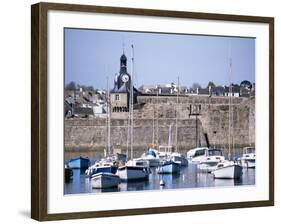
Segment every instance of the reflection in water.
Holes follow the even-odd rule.
[[[118,187],[114,188],[104,189],[93,189],[91,184],[91,180],[85,176],[85,170],[73,170],[73,179],[69,183],[65,183],[65,194],[86,193],[114,192],[123,191],[131,191],[169,189],[185,188],[212,187],[220,187],[242,185],[255,185],[255,169],[243,169],[243,173],[242,178],[237,180],[229,179],[214,179],[212,174],[204,173],[198,171],[196,165],[191,164],[187,167],[182,168],[179,174],[164,174],[160,175],[156,173],[156,168],[151,169],[152,172],[149,177],[149,180],[133,182],[121,182]],[[160,182],[162,179],[165,183],[165,186],[160,186]]]

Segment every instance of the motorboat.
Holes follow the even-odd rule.
[[[139,180],[144,180],[148,179],[150,173],[149,163],[148,161],[141,158],[135,158],[137,159],[132,159],[127,162],[124,166],[120,166],[117,171],[117,175],[119,175],[120,179],[124,181]]]
[[[79,156],[80,157],[76,157],[68,161],[68,164],[67,164],[70,169],[87,169],[89,167],[90,161],[88,158],[86,158]]]
[[[101,173],[97,173],[91,176],[92,186],[94,188],[102,189],[105,188],[110,188],[117,187],[120,182],[120,177],[118,175],[106,172],[99,172]]]
[[[145,152],[145,153],[140,157],[144,160],[148,161],[150,167],[155,167],[159,166],[160,160],[158,156],[158,151],[156,149],[150,148],[146,151]]]
[[[118,168],[116,162],[111,160],[103,159],[97,162],[93,165],[88,168],[85,172],[86,176],[90,177],[94,174],[95,174],[103,172],[115,174]]]
[[[243,153],[242,157],[238,158],[238,160],[241,166],[245,168],[255,168],[256,155],[255,152],[255,147],[247,147],[243,148]]]
[[[187,152],[187,158],[189,161],[190,162],[194,164],[199,164],[200,162],[200,161],[204,160],[204,159],[206,156],[206,151],[210,148],[206,147],[199,147],[192,149]]]
[[[175,162],[171,160],[166,160],[161,163],[161,164],[157,169],[157,173],[160,174],[175,174],[180,172],[180,170],[181,164],[177,162]]]
[[[210,148],[206,150],[205,151],[205,156],[199,158],[201,158],[201,159],[197,165],[197,168],[202,171],[205,172],[211,172],[217,168],[217,164],[224,161],[225,159],[224,154],[223,156],[223,151],[222,149]]]
[[[225,179],[240,179],[243,174],[243,169],[240,165],[233,161],[225,160],[225,161],[218,163],[215,170],[212,171],[214,178]]]
[[[181,154],[177,152],[172,152],[174,153],[171,153],[170,157],[172,161],[173,161],[180,164],[182,166],[188,166],[188,160]]]

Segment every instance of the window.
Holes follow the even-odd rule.
[[[197,150],[194,155],[193,157],[195,157],[205,155],[205,149],[199,149],[201,150]]]
[[[118,101],[120,100],[120,97],[117,93],[115,96],[115,100]]]

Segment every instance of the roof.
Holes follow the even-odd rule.
[[[126,84],[127,83],[123,83],[121,87],[116,91],[114,92],[121,93],[128,93],[129,91],[129,89]]]
[[[78,114],[93,115],[93,109],[92,108],[88,108],[76,107],[74,111],[76,111],[73,113]]]

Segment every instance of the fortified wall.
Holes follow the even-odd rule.
[[[255,99],[251,98],[233,97],[231,103],[228,97],[190,96],[180,96],[178,99],[174,96],[161,96],[157,97],[151,96],[139,96],[138,101],[143,107],[134,110],[134,149],[138,149],[142,151],[153,145],[168,145],[168,135],[169,125],[172,129],[172,143],[174,148],[176,141],[179,151],[186,151],[197,146],[206,146],[208,141],[213,146],[228,148],[229,142],[234,148],[239,148],[255,144]],[[70,151],[77,150],[103,150],[107,144],[107,119],[103,118],[74,118],[65,120],[65,148]],[[128,113],[111,113],[110,140],[112,146],[126,150],[128,143]]]

